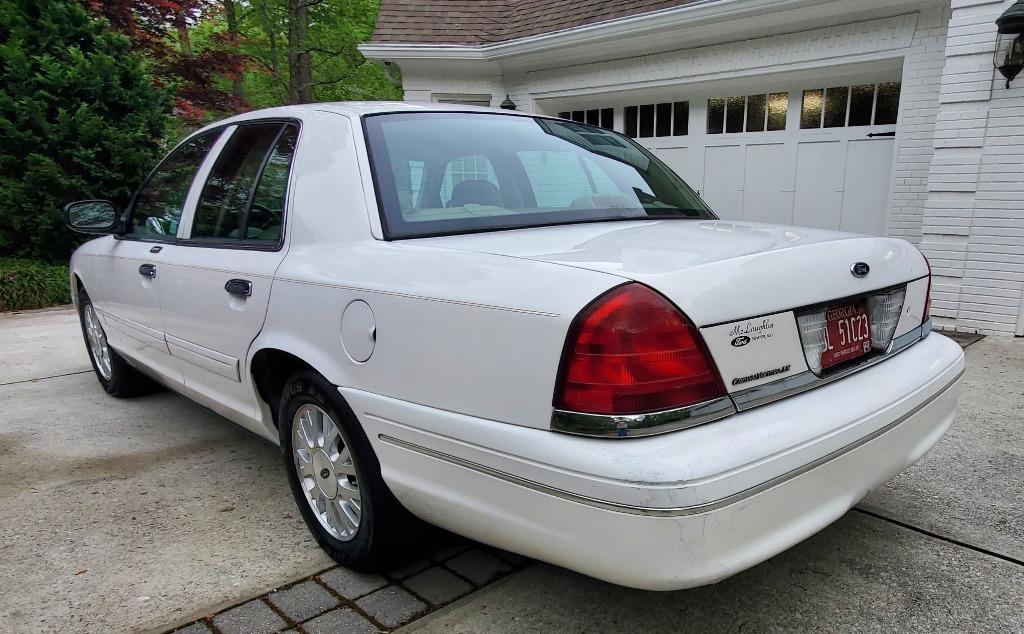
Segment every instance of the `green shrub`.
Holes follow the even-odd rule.
[[[80,0],[0,0],[0,215],[0,254],[62,262],[83,238],[64,228],[61,210],[64,203],[77,199],[102,198],[123,206],[158,157],[171,103],[166,90],[155,88],[142,59],[131,51],[129,39],[115,32],[106,21],[90,15]]]
[[[68,266],[16,258],[0,257],[0,311],[19,310],[41,308],[71,302]]]

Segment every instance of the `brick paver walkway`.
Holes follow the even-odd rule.
[[[362,574],[340,567],[334,567],[201,619],[175,630],[173,634],[272,634],[278,632],[297,632],[309,634],[359,634],[391,631],[466,595],[526,565],[530,560],[515,554],[501,551],[452,536],[436,546],[428,556],[403,565],[382,575]]]

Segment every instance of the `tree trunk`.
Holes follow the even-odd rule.
[[[270,14],[268,6],[268,0],[256,0],[254,4],[258,9],[265,35],[266,35],[269,48],[269,69],[275,81],[275,85],[282,89],[282,93],[280,98],[283,102],[288,99],[288,86],[283,80],[281,76],[279,63],[280,59],[280,53],[277,41],[277,28]]]
[[[288,56],[289,68],[289,98],[291,103],[311,103],[314,99],[312,85],[312,77],[310,53],[307,49],[308,32],[309,24],[308,0],[289,0]]]
[[[180,12],[175,15],[174,24],[178,34],[181,50],[186,58],[192,58],[193,54],[188,30],[188,26],[183,12]]]
[[[239,35],[236,4],[234,0],[223,0],[228,37],[233,52],[238,52]],[[239,100],[243,100],[243,94],[242,77],[240,72],[236,72],[232,78],[232,93],[235,98]]]

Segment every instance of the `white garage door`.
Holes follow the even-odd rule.
[[[615,109],[616,129],[628,133],[653,151],[694,187],[721,217],[821,227],[873,234],[885,233],[900,85],[891,75],[844,82],[838,79],[782,82],[763,91],[678,89],[669,99],[635,99],[636,103]],[[607,125],[610,109],[561,112],[562,116]]]

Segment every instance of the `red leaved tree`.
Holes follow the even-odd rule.
[[[105,16],[114,28],[124,33],[131,39],[134,48],[152,60],[154,78],[161,83],[174,87],[176,96],[175,115],[197,122],[202,121],[211,113],[234,113],[247,107],[241,93],[241,78],[248,60],[238,49],[238,39],[233,0],[142,0],[85,0],[89,8]],[[223,11],[228,19],[228,33],[213,35],[202,49],[194,52],[189,30],[206,15]],[[220,84],[222,79],[231,80],[231,89],[223,89]]]

